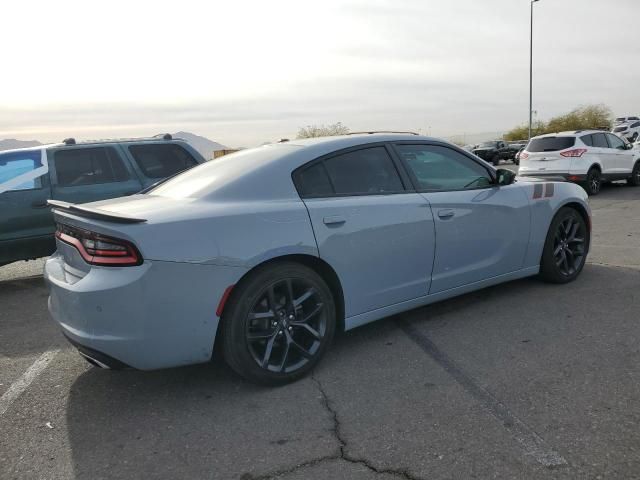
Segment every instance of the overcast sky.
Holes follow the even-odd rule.
[[[231,146],[249,146],[284,137],[293,137],[300,126],[340,121],[354,130],[381,129],[410,129],[438,136],[503,131],[528,119],[528,92],[529,0],[353,0],[312,2],[279,0],[190,1],[173,2],[128,0],[103,2],[59,0],[51,1],[10,0],[2,4],[0,99],[0,137],[60,141],[63,137],[94,138],[147,135],[168,131],[187,130]],[[617,115],[640,114],[640,0],[541,0],[534,5],[534,109],[542,120],[582,104],[605,103]]]

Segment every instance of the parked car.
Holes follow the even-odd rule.
[[[233,370],[256,383],[279,384],[295,380],[311,370],[327,350],[336,330],[347,330],[401,312],[498,283],[538,274],[545,280],[561,284],[574,280],[583,268],[590,244],[590,212],[585,191],[572,183],[534,180],[514,182],[514,172],[498,169],[450,143],[416,135],[375,133],[300,140],[268,145],[235,153],[178,175],[144,194],[81,205],[53,201],[58,251],[45,262],[45,277],[50,289],[49,309],[67,337],[85,357],[98,366],[154,369],[210,361],[215,343]]]
[[[614,124],[618,124],[636,121],[640,121],[640,117],[636,116],[624,116],[622,117],[618,117],[614,119]]]
[[[481,143],[477,148],[473,150],[473,153],[484,160],[490,162],[495,166],[499,165],[500,160],[513,160],[518,149],[510,145],[503,141],[490,141]]]
[[[632,146],[614,134],[597,130],[579,130],[538,136],[531,139],[524,151],[520,155],[519,176],[552,177],[561,177],[566,180],[582,184],[589,195],[595,195],[599,193],[602,181],[626,180],[630,185],[636,186],[640,184],[640,164],[637,152],[632,150]]]
[[[52,199],[76,203],[81,203],[134,194],[158,181],[203,162],[203,157],[185,142],[167,135],[161,138],[122,140],[76,143],[72,138],[58,144],[4,151],[0,152],[0,265],[50,255],[55,249],[53,217],[46,201]]]
[[[640,134],[640,121],[634,121],[620,124],[614,127],[611,131],[625,140],[629,141],[634,142],[639,138]]]

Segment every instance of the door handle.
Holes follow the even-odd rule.
[[[47,208],[48,206],[46,200],[44,201],[35,201],[31,203],[31,207],[34,208],[38,209]]]
[[[323,218],[323,223],[326,225],[337,225],[345,223],[346,221],[345,217],[344,217],[340,215],[334,215],[332,216],[327,216]]]
[[[438,217],[442,219],[447,219],[453,217],[455,212],[451,209],[444,209],[438,211]]]

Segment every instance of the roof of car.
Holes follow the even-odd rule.
[[[320,137],[301,139],[296,139],[281,143],[279,145],[289,145],[309,148],[318,147],[324,147],[331,150],[336,150],[353,146],[371,143],[394,141],[424,141],[428,140],[433,141],[443,141],[436,138],[418,135],[411,133],[388,133],[384,132],[378,133],[360,133],[336,136]]]

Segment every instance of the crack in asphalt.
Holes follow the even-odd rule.
[[[300,469],[316,465],[326,461],[337,460],[341,460],[350,463],[364,466],[370,471],[376,474],[383,474],[392,475],[405,480],[422,480],[421,478],[413,475],[406,469],[383,468],[379,468],[371,464],[367,459],[355,457],[347,452],[347,442],[344,438],[341,432],[341,423],[338,417],[337,411],[332,407],[331,402],[319,379],[315,376],[315,371],[311,373],[310,379],[316,384],[322,398],[322,404],[327,413],[332,417],[332,426],[330,430],[338,445],[338,451],[334,454],[316,458],[289,468],[270,473],[257,476],[246,474],[240,477],[240,480],[266,480],[281,477],[295,472]]]

